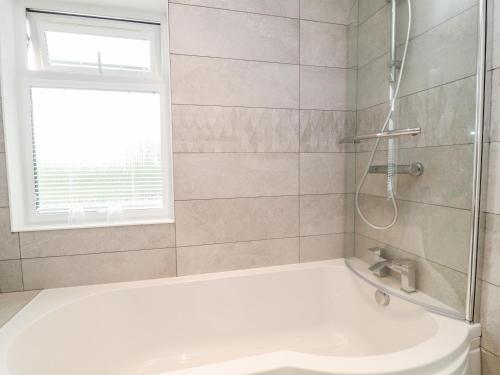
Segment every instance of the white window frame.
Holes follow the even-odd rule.
[[[12,231],[26,231],[149,224],[174,222],[171,113],[169,72],[167,6],[160,12],[155,12],[105,6],[86,6],[77,4],[70,0],[63,2],[53,2],[46,0],[1,0],[0,5],[0,67],[7,166],[11,222]],[[85,220],[71,223],[69,213],[38,213],[36,209],[34,188],[35,184],[32,155],[31,106],[30,92],[32,87],[53,88],[86,89],[143,92],[154,92],[160,94],[161,144],[161,152],[163,172],[163,207],[156,209],[124,209],[120,219],[109,220],[107,211],[85,211]],[[152,56],[151,73],[113,71],[102,74],[86,67],[81,70],[48,67],[44,70],[36,71],[28,70],[28,53],[26,39],[26,9],[39,9],[45,11],[81,15],[90,15],[125,20],[143,20],[160,24],[160,34],[150,33],[151,40],[159,39],[160,52],[158,56]],[[89,24],[103,23],[103,20],[87,18]],[[133,0],[123,0],[123,4],[127,3],[134,4]],[[152,62],[159,61],[158,65]]]

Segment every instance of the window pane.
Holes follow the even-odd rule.
[[[150,43],[148,40],[131,39],[116,37],[60,32],[47,31],[45,34],[47,42],[49,64],[55,66],[78,67],[106,70],[151,72]]]
[[[33,152],[36,202],[38,211],[62,211],[88,209],[162,208],[162,180],[160,110],[159,94],[151,93],[42,88],[32,88]]]

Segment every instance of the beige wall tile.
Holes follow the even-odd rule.
[[[475,74],[476,70],[477,21],[477,9],[475,7],[415,38],[411,43],[408,51],[407,62],[405,70],[405,78],[402,82],[401,91],[402,96],[426,89]]]
[[[404,201],[398,201],[399,216],[395,225],[389,229],[381,231],[370,228],[356,215],[356,229],[358,233],[390,245],[442,265],[447,266],[458,271],[465,272],[468,268],[468,260],[470,237],[470,211],[465,210]],[[368,219],[380,225],[388,224],[393,219],[393,210],[392,205],[386,198],[360,195],[360,206],[363,212]]]
[[[375,58],[385,54],[389,51],[390,33],[390,7],[385,7],[374,14],[359,26],[358,35],[359,35],[358,44],[358,60],[359,66],[363,66]]]
[[[4,261],[0,261],[0,293],[22,291],[23,289],[22,273],[20,260],[6,260]]]
[[[314,236],[300,237],[300,262],[306,262],[317,261],[340,258],[344,257],[344,249],[348,241],[351,241],[351,234],[339,233],[341,234],[333,234]]]
[[[482,283],[481,298],[481,311],[482,339],[481,344],[483,348],[493,353],[500,353],[500,287],[484,282]]]
[[[236,106],[280,108],[298,108],[299,99],[299,66],[292,65],[211,58],[174,55],[171,57],[172,93],[172,103],[177,104],[190,104]]]
[[[9,205],[9,201],[7,181],[7,177],[6,164],[5,153],[0,153],[0,207],[8,207]],[[1,122],[0,124],[0,128],[2,126]],[[0,143],[2,143],[2,140],[0,140]]]
[[[486,211],[491,213],[500,214],[500,142],[495,142],[490,144],[489,145],[489,158],[487,166],[487,184],[486,188],[487,192],[486,196],[485,209]]]
[[[148,225],[117,227],[82,229],[49,231],[21,232],[21,252],[23,258],[29,258],[68,255],[111,252],[175,247],[175,224],[158,224],[156,225]]]
[[[298,236],[298,214],[299,210],[298,197],[269,197],[184,201],[176,201],[177,233],[177,246],[184,246],[206,244],[292,237]]]
[[[347,27],[343,25],[331,24],[318,22],[300,21],[300,64],[343,68],[347,68]]]
[[[301,152],[341,152],[354,151],[354,146],[347,144],[341,144],[340,140],[345,137],[354,135],[356,121],[355,112],[333,111],[300,110],[300,148]]]
[[[178,248],[178,271],[179,275],[184,275],[226,271],[240,269],[261,267],[295,263],[299,261],[299,238],[290,238],[288,239],[283,239],[243,242],[187,247],[182,247]]]
[[[83,255],[53,257],[43,258],[23,259],[23,265],[24,285],[26,290],[62,287],[91,284],[148,279],[176,276],[176,260],[175,249],[162,249]]]
[[[398,147],[404,148],[434,146],[457,145],[469,144],[474,142],[475,91],[475,77],[471,77],[440,86],[401,98],[397,105],[396,127],[401,128],[407,128],[420,127],[422,131],[420,135],[413,137],[405,137],[398,140]],[[358,111],[358,125],[357,130],[358,134],[365,134],[379,131],[383,124],[388,112],[387,104],[384,103],[367,109]],[[357,146],[359,151],[371,151],[372,143],[362,143]],[[381,142],[378,150],[387,149],[387,142]]]
[[[341,193],[350,193],[354,192],[354,179],[355,155],[354,153],[302,153],[300,156],[300,194],[318,194]]]
[[[500,216],[495,214],[486,214],[486,224],[484,244],[482,278],[486,281],[500,287]]]
[[[500,141],[500,69],[496,69],[491,72],[491,100],[490,119],[489,123],[490,127],[489,132],[486,133],[485,136],[489,137],[488,141],[495,142]]]
[[[330,68],[322,67],[301,66],[300,84],[301,109],[336,110],[347,110],[347,69]]]
[[[352,231],[352,208],[352,195],[348,194],[328,194],[324,195],[305,195],[300,197],[300,236],[342,233]]]
[[[40,292],[37,291],[27,291],[29,292],[24,292],[4,293],[0,294],[0,327],[6,323],[16,314],[28,303]]]
[[[474,146],[470,145],[464,145],[448,146],[399,150],[397,163],[406,164],[414,162],[421,162],[424,166],[424,173],[417,178],[407,175],[398,176],[397,196],[401,199],[466,209],[470,209],[472,198],[472,178],[474,155]]]
[[[361,23],[365,21],[370,17],[372,16],[378,11],[387,5],[387,1],[385,0],[359,0],[359,22]]]
[[[500,356],[497,356],[485,350],[481,351],[482,374],[483,375],[496,375],[500,373]]]
[[[187,4],[233,10],[246,12],[250,12],[295,18],[299,17],[299,0],[170,0],[171,3],[178,3]]]
[[[229,107],[178,105],[173,105],[172,110],[173,138],[173,152],[297,152],[299,148],[299,110]]]
[[[14,259],[18,259],[20,257],[19,246],[19,237],[17,233],[12,233],[10,225],[10,213],[8,208],[0,208],[0,260]]]
[[[357,107],[358,111],[386,102],[388,99],[389,86],[388,81],[388,71],[387,67],[388,55],[386,54],[369,62],[369,63],[359,68],[357,79]],[[376,127],[381,129],[381,125]]]
[[[231,153],[213,154],[175,154],[174,159],[174,188],[176,200],[223,198],[289,195],[298,195],[299,162],[297,153],[280,154],[276,153],[257,154],[241,153],[235,154]]]
[[[352,0],[301,0],[300,3],[301,18],[303,19],[341,24],[349,24],[353,16],[352,16],[354,1]]]
[[[169,10],[170,42],[171,53],[180,54],[232,58],[241,59],[298,64],[299,60],[299,21],[285,18],[230,11],[196,6],[170,4]]]

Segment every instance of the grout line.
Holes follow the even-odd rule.
[[[429,263],[440,266],[449,270],[456,272],[465,276],[467,276],[467,273],[448,266],[427,258],[421,256],[414,253],[410,251],[399,248],[383,241],[378,240],[371,237],[365,234],[360,233],[356,231],[355,235],[380,243],[381,243],[391,248],[404,253],[412,256],[416,258],[421,259]]]
[[[469,75],[461,77],[458,78],[453,80],[442,83],[423,89],[403,95],[398,96],[398,100],[406,98],[412,96],[439,88],[448,85],[452,85],[452,84],[460,82],[460,81],[469,79],[476,76],[475,72],[474,74]],[[364,111],[371,109],[375,107],[388,104],[388,101],[382,101],[384,102],[379,102],[366,107],[359,109],[358,107],[357,112]]]
[[[441,204],[429,203],[421,201],[417,201],[399,198],[396,198],[396,201],[400,202],[411,203],[421,205],[431,206],[436,207],[450,209],[462,211],[470,212],[470,208],[463,208],[444,205]],[[360,195],[363,196],[371,197],[375,198],[384,199],[386,197],[368,193],[362,193],[361,191]]]
[[[302,152],[300,151],[174,151],[173,154],[176,155],[181,155],[185,154],[189,155],[196,154],[204,155],[205,154],[244,154],[242,155],[249,154],[260,154],[258,155],[267,154],[271,155],[288,154],[292,154],[290,155],[299,154],[353,154],[357,152],[353,151],[319,151],[315,152],[307,151]]]
[[[300,52],[299,55],[299,62],[295,63],[265,60],[261,60],[238,58],[234,57],[218,56],[200,55],[194,54],[180,53],[170,52],[170,56],[192,57],[214,59],[249,62],[256,63],[275,64],[292,66],[296,67],[303,66],[319,68],[335,69],[340,70],[356,70],[356,67],[349,67],[321,65],[305,64],[300,64]]]
[[[301,65],[298,63],[280,62],[276,61],[262,60],[247,59],[230,57],[210,56],[206,55],[202,55],[190,54],[170,52],[171,57],[172,56],[191,57],[200,58],[215,59],[222,60],[239,61],[256,63],[273,64],[282,65],[286,65],[294,67],[298,67]],[[341,69],[348,69],[346,68],[338,68]]]
[[[300,195],[296,194],[280,195],[273,195],[251,196],[226,197],[212,198],[200,198],[180,199],[176,199],[175,202],[186,202],[203,201],[226,200],[250,199],[271,198],[291,198],[307,196],[312,196],[335,195],[345,195],[354,194],[351,192],[345,192],[343,193],[336,193],[314,194],[304,194]]]
[[[397,150],[402,150],[406,151],[411,150],[432,149],[439,148],[447,147],[445,148],[457,147],[470,146],[474,144],[474,142],[469,142],[471,143],[457,143],[453,144],[435,145],[429,145],[417,146],[411,147],[413,146],[400,146],[394,149]],[[357,151],[356,153],[361,155],[362,154],[368,154],[372,151],[367,150],[365,151]],[[386,148],[380,148],[376,151],[378,152],[386,152],[389,150]]]
[[[301,193],[301,145],[302,119],[302,117],[299,112],[299,122],[298,137],[299,143],[298,166],[298,206],[297,204],[298,212],[298,232],[300,237],[301,229],[301,201],[300,197]],[[299,109],[302,105],[301,77],[302,71],[302,66],[301,64],[299,69],[298,86],[298,99]],[[301,63],[302,55],[302,20],[299,23],[299,64]],[[301,263],[302,261],[302,253],[301,242],[299,238],[298,249],[299,252],[298,257],[298,262]],[[301,4],[302,0],[299,0],[299,19],[302,15],[301,10]]]
[[[251,14],[256,15],[272,17],[277,18],[281,18],[291,20],[304,21],[321,23],[342,26],[349,26],[349,24],[338,23],[327,21],[322,21],[306,19],[302,19],[300,13],[300,4],[299,7],[299,17],[294,17],[279,15],[257,12],[247,11],[243,10],[231,9],[218,7],[214,7],[205,5],[191,4],[183,3],[182,0],[178,0],[176,1],[169,1],[169,4],[173,4],[187,6],[202,8],[212,9],[217,10],[230,12]]]
[[[498,353],[498,354],[491,351],[482,346],[481,345],[481,350],[486,352],[491,355],[495,357],[499,360],[500,360],[500,353]]]
[[[478,5],[473,5],[465,9],[454,15],[435,25],[434,25],[427,29],[421,32],[410,37],[410,43],[413,42],[420,37],[437,28],[447,23],[469,11]],[[384,52],[377,56],[372,58],[363,64],[358,66],[358,69],[361,69],[372,62],[388,54],[390,50],[384,50]],[[400,42],[395,48],[399,48],[403,46],[405,42]]]
[[[500,284],[495,284],[497,283],[492,282],[489,280],[483,279],[482,277],[480,278],[481,282],[482,282],[491,286],[495,288],[500,288]]]
[[[359,22],[359,3],[358,6],[358,27],[360,27],[369,20],[373,17],[383,9],[389,5],[385,4],[379,8],[377,9],[370,15],[361,22]]]
[[[138,249],[120,250],[100,252],[78,253],[74,254],[70,254],[50,255],[46,256],[28,257],[23,258],[22,260],[30,260],[39,259],[54,258],[71,257],[84,256],[97,255],[116,254],[131,253],[142,252],[164,250],[171,250],[176,248],[174,247],[166,247],[162,248],[154,248]]]
[[[182,106],[205,107],[228,108],[253,109],[265,109],[274,110],[293,111],[326,112],[352,113],[356,112],[356,110],[334,109],[313,109],[305,108],[301,109],[297,107],[298,108],[274,107],[252,106],[232,105],[210,104],[204,104],[182,103],[172,103],[172,106]]]

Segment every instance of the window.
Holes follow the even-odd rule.
[[[11,43],[16,51],[16,60],[2,61],[2,79],[9,64],[17,66],[15,79],[2,82],[2,90],[7,92],[4,103],[12,227],[14,231],[116,225],[173,222],[173,214],[168,65],[162,45],[168,47],[163,16],[144,21],[120,16],[111,17],[112,11],[106,9],[106,16],[78,10],[74,12],[55,9],[31,9],[28,2],[22,6],[16,5],[17,0],[12,2],[15,16],[10,40],[2,39],[0,53]]]

